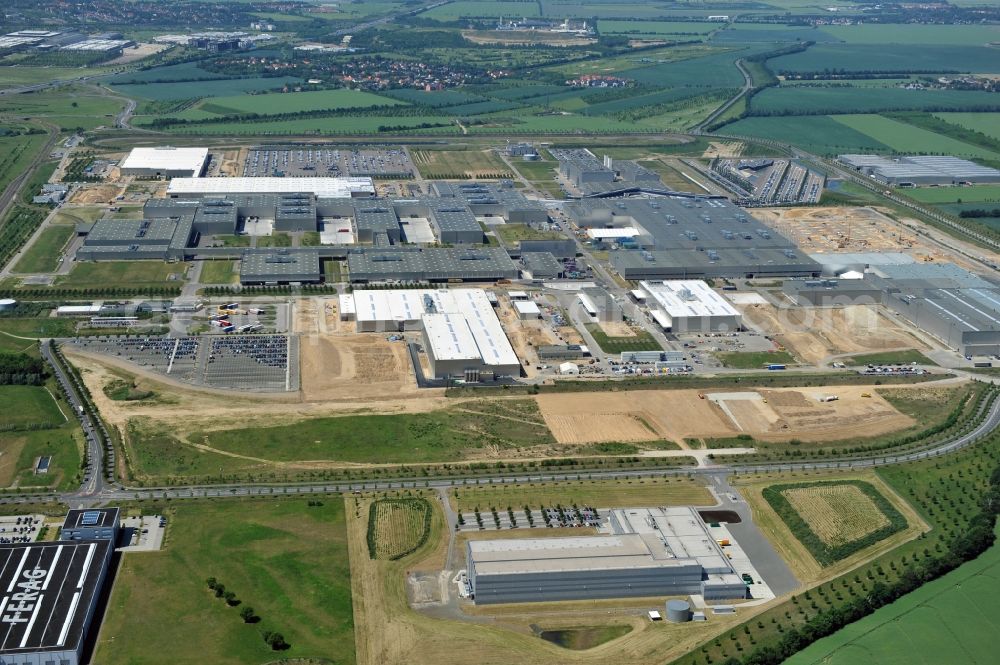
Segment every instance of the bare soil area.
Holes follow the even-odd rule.
[[[389,342],[380,334],[319,335],[304,335],[300,340],[303,401],[312,402],[350,398],[390,399],[395,396],[408,395],[412,396],[430,394],[425,390],[421,391],[417,388],[406,345],[401,342]]]
[[[925,350],[927,346],[898,323],[888,317],[879,305],[856,305],[840,308],[778,308],[771,305],[739,305],[747,322],[773,336],[777,343],[805,362],[811,364],[819,363],[830,356],[848,353],[864,353],[891,350],[914,349]]]
[[[73,194],[70,202],[84,204],[93,204],[113,202],[115,198],[123,193],[124,189],[122,186],[113,184],[100,184],[96,185],[86,185]]]
[[[600,321],[599,325],[603,332],[610,337],[635,337],[636,333],[634,329],[626,323],[622,321]]]
[[[914,419],[901,413],[868,386],[838,386],[803,389],[785,389],[758,391],[763,399],[741,399],[725,400],[725,410],[710,399],[700,399],[698,390],[687,390],[549,394],[535,397],[543,417],[559,443],[570,444],[623,441],[671,440],[686,448],[685,438],[714,438],[746,433],[761,439],[779,441],[795,438],[806,441],[823,441],[862,436],[873,436],[910,427]],[[818,395],[837,394],[838,401],[818,402]],[[861,397],[866,392],[872,397]]]
[[[738,141],[728,142],[713,142],[709,142],[709,146],[704,152],[702,158],[738,158],[742,153],[744,144]]]

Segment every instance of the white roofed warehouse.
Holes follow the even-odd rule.
[[[695,332],[725,332],[739,330],[741,323],[741,314],[721,295],[710,287],[706,282],[699,280],[670,280],[668,281],[641,281],[640,286],[651,298],[648,304],[652,316],[664,329],[674,333]]]
[[[432,375],[436,378],[466,378],[477,381],[482,374],[519,377],[521,369],[520,362],[484,290],[480,289],[401,289],[397,290],[358,290],[353,292],[354,310],[358,332],[421,331]]]
[[[208,148],[138,147],[133,149],[120,166],[121,175],[126,176],[175,178],[180,177],[197,178],[202,175],[208,161]]]

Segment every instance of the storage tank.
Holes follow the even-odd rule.
[[[675,623],[681,623],[690,621],[691,617],[690,605],[687,601],[679,600],[669,600],[666,604],[666,617],[668,621]]]
[[[16,300],[8,298],[3,298],[5,299],[0,299],[0,311],[8,311],[12,309],[16,306]]]

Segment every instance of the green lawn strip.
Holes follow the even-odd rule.
[[[56,286],[83,288],[101,288],[119,286],[138,287],[172,285],[180,285],[187,269],[187,263],[169,263],[158,261],[108,261],[106,262],[77,262],[69,274],[56,279]],[[172,274],[175,279],[170,279]]]
[[[853,356],[846,358],[841,358],[840,361],[848,365],[864,365],[868,364],[879,365],[909,364],[916,363],[920,365],[936,365],[936,363],[919,351],[915,350],[903,350],[901,351],[891,351]]]
[[[586,329],[605,353],[620,353],[624,351],[657,351],[663,349],[651,334],[644,330],[638,330],[634,336],[622,337],[609,337],[597,323],[586,324]]]
[[[12,272],[21,273],[45,273],[55,271],[59,266],[59,259],[64,248],[75,233],[75,229],[67,224],[58,226],[51,226],[43,230],[34,242],[22,256],[15,266]]]
[[[23,429],[35,426],[42,427],[55,427],[65,424],[67,420],[52,395],[45,386],[23,385],[0,385],[0,404],[3,404],[4,414],[1,425],[5,429]]]
[[[235,262],[231,260],[208,260],[203,262],[199,281],[202,284],[235,284],[238,280],[238,274],[235,270]]]
[[[796,363],[795,358],[786,351],[767,351],[763,352],[731,352],[715,354],[717,358],[725,367],[743,369],[764,369],[769,364],[784,364],[788,365]]]

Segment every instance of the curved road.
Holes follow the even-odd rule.
[[[268,485],[246,484],[150,488],[128,488],[116,483],[105,484],[104,452],[93,421],[80,407],[85,403],[74,383],[56,360],[51,348],[51,340],[42,340],[40,346],[42,357],[52,366],[55,376],[65,390],[70,404],[80,420],[86,437],[90,464],[84,484],[76,492],[65,494],[12,495],[0,497],[0,503],[21,503],[56,500],[72,505],[97,504],[123,500],[165,498],[200,498],[379,491],[406,488],[431,488],[443,492],[451,488],[471,484],[514,484],[574,480],[579,478],[612,480],[617,479],[687,475],[693,474],[708,477],[725,477],[732,473],[748,473],[840,469],[863,469],[921,460],[948,454],[974,444],[1000,427],[1000,396],[985,404],[977,415],[982,417],[972,429],[922,450],[865,458],[844,458],[833,460],[761,464],[738,464],[640,470],[559,472],[487,477],[465,477],[427,480],[409,479],[374,480],[363,482],[338,482],[298,485]],[[972,376],[978,380],[994,384],[992,377]]]

